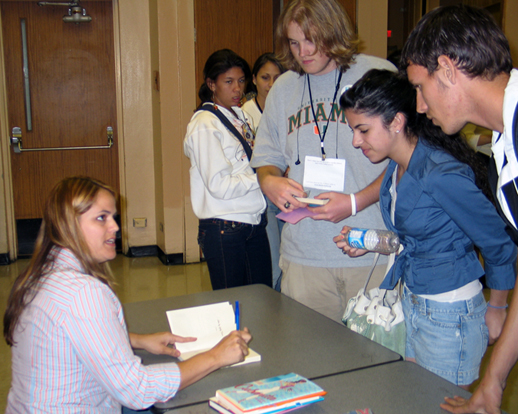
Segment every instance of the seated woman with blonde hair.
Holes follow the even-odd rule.
[[[41,412],[78,413],[121,413],[121,406],[142,409],[174,397],[177,391],[195,382],[216,369],[241,361],[248,353],[248,343],[252,337],[247,330],[232,332],[211,350],[183,362],[144,366],[131,348],[144,349],[152,353],[180,356],[173,343],[192,341],[196,338],[183,338],[168,332],[146,335],[138,335],[127,332],[121,304],[113,290],[113,280],[106,262],[116,257],[115,242],[118,226],[114,218],[116,211],[115,193],[111,188],[100,182],[86,177],[71,177],[63,180],[55,186],[46,202],[43,221],[30,264],[17,278],[10,294],[4,319],[4,338],[12,348],[12,381],[6,413]]]

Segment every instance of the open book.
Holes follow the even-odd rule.
[[[179,359],[183,361],[188,359],[197,354],[208,350],[212,348],[224,337],[234,330],[236,330],[235,315],[232,305],[228,302],[219,303],[188,308],[167,311],[166,313],[169,323],[172,332],[176,335],[187,337],[196,337],[197,341],[184,343],[176,343],[175,346],[181,353]],[[261,361],[261,355],[249,348],[249,353],[244,361],[233,365],[233,366]]]

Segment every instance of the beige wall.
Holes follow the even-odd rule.
[[[188,123],[195,108],[194,29],[194,5],[192,0],[124,0],[119,3],[123,102],[123,116],[125,151],[125,190],[128,246],[158,245],[165,254],[182,253],[188,262],[199,260],[199,251],[196,240],[197,222],[190,206],[188,173],[189,161],[183,154],[183,138]],[[147,217],[148,228],[133,228],[134,217]],[[159,91],[155,81],[158,75]]]
[[[357,0],[357,18],[358,34],[361,41],[359,50],[363,53],[383,58],[387,58],[387,27],[388,5],[388,0]]]
[[[128,246],[156,245],[155,180],[153,166],[155,162],[153,148],[153,110],[151,54],[150,6],[148,0],[123,0],[119,2],[120,40],[120,56],[122,103],[122,119],[118,119],[120,135],[124,143],[120,167],[121,173],[125,178],[125,185],[120,188],[125,201],[125,211],[123,211]],[[147,228],[133,228],[133,218],[147,217]]]
[[[158,186],[157,193],[162,193],[160,203],[156,203],[160,214],[158,237],[158,245],[166,254],[185,253],[186,262],[199,261],[199,251],[196,239],[198,222],[192,211],[190,201],[189,176],[188,171],[190,163],[183,151],[183,140],[187,125],[196,106],[194,35],[194,5],[192,0],[179,1],[165,0],[158,0],[158,28],[159,50],[161,136],[157,142],[157,162],[155,166]]]
[[[9,247],[7,233],[7,219],[5,187],[7,184],[6,175],[3,168],[8,168],[8,160],[4,155],[0,159],[0,253],[6,253],[10,250]],[[5,129],[7,124],[7,115],[4,107],[2,105],[0,116],[0,126]],[[5,83],[2,81],[0,84],[0,97],[3,92]],[[2,150],[2,155],[6,154],[6,144],[0,146]]]
[[[183,154],[182,142],[185,131],[195,106],[194,55],[194,13],[192,0],[123,0],[119,4],[121,49],[123,125],[125,182],[126,217],[128,246],[158,245],[165,254],[187,253],[187,261],[198,261],[199,256],[196,239],[192,234],[197,225],[188,202],[188,161]],[[144,228],[133,228],[133,219],[137,217],[146,217],[148,226]],[[190,225],[186,244],[185,216]],[[154,82],[158,75],[159,83]]]
[[[0,233],[3,237],[0,237],[0,251],[5,253],[9,251],[7,236],[7,218],[5,202],[5,196],[3,191],[5,183],[5,178],[4,180],[5,175],[2,173],[0,177],[0,194]],[[0,157],[0,171],[2,171],[4,163]]]
[[[8,172],[10,168],[9,159],[9,146],[7,142],[3,142],[0,146],[1,155],[0,158],[0,254],[11,252],[10,245],[14,245],[8,236],[8,208],[12,207],[12,203],[8,201],[10,199],[9,194],[11,193],[9,188],[10,180],[8,180],[9,175]],[[4,137],[8,137],[7,124],[7,115],[5,106],[0,107],[0,125],[3,130],[5,130],[0,136]],[[5,87],[4,77],[1,76],[0,87],[0,96],[4,95]],[[0,70],[0,75],[4,72]]]
[[[0,147],[0,254],[4,254],[9,253],[11,259],[16,258],[16,239],[14,231],[15,224],[13,210],[12,185],[10,178],[10,150],[11,152],[9,141],[10,132],[8,129],[8,118],[7,109],[3,103],[3,97],[6,97],[6,87],[5,74],[3,60],[3,47],[2,34],[0,30],[0,140],[1,138]]]
[[[162,246],[164,239],[164,232],[160,224],[164,222],[163,212],[164,196],[164,192],[162,176],[162,160],[161,153],[162,143],[161,114],[160,110],[161,102],[161,94],[159,90],[160,83],[159,68],[160,53],[159,30],[158,21],[159,17],[158,0],[149,0],[150,10],[150,41],[151,89],[152,91],[151,96],[153,132],[153,144],[154,162],[153,167],[155,183],[154,193],[155,195],[155,230],[156,244]]]

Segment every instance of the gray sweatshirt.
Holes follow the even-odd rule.
[[[255,143],[251,165],[255,168],[270,165],[276,166],[284,171],[289,167],[289,177],[302,185],[304,176],[305,156],[321,156],[319,135],[316,131],[310,100],[306,75],[301,76],[292,71],[288,71],[277,80],[269,92]],[[344,194],[356,193],[372,183],[385,169],[387,162],[373,164],[357,149],[352,146],[352,133],[347,123],[344,112],[340,108],[339,99],[346,86],[354,84],[367,70],[374,68],[396,70],[391,63],[383,59],[360,54],[356,56],[351,66],[342,76],[339,90],[334,106],[332,102],[339,73],[338,69],[320,76],[309,75],[314,109],[321,133],[329,122],[324,142],[327,158],[346,159]],[[344,225],[375,229],[385,229],[377,203],[337,224],[327,221],[317,221],[307,217],[296,224],[288,224],[283,227],[281,246],[281,254],[289,261],[309,266],[333,268],[369,266],[372,262],[372,253],[356,258],[350,258],[337,248],[332,238],[339,234]],[[311,198],[324,191],[306,188]],[[386,262],[385,258],[381,257],[378,263]]]

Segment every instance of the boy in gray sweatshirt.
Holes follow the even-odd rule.
[[[294,0],[282,11],[277,28],[277,54],[288,71],[277,80],[269,93],[256,140],[251,165],[256,168],[261,187],[265,195],[285,213],[308,205],[299,201],[295,197],[316,197],[330,200],[326,205],[310,209],[314,215],[295,224],[286,224],[282,232],[280,265],[283,273],[281,292],[340,323],[348,301],[364,284],[372,258],[372,253],[359,258],[350,258],[337,248],[332,239],[339,234],[343,226],[384,229],[378,205],[379,187],[386,162],[374,165],[357,149],[352,146],[352,134],[339,103],[340,94],[370,69],[375,68],[395,70],[394,66],[385,60],[356,53],[357,42],[353,28],[343,8],[334,0]],[[386,266],[382,257],[373,275],[371,285],[377,287],[383,278]]]

